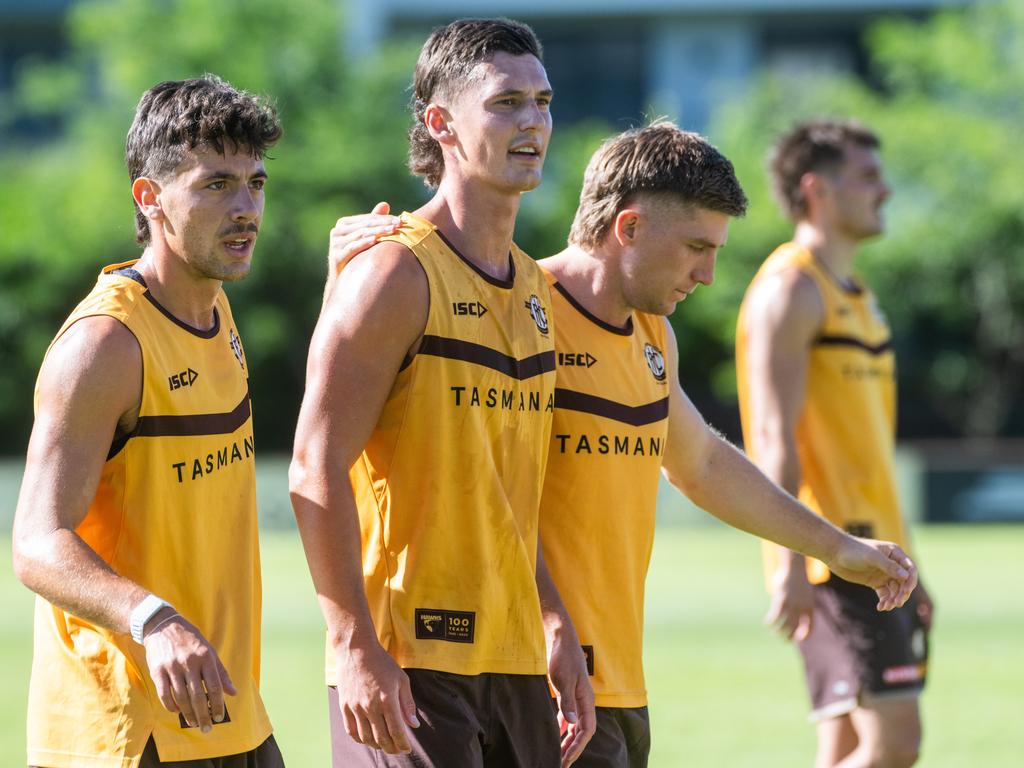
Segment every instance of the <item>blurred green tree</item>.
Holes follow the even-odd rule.
[[[158,81],[216,73],[241,88],[269,95],[277,103],[286,136],[271,153],[266,216],[251,276],[228,289],[242,333],[252,373],[255,418],[262,449],[289,450],[302,391],[308,339],[320,305],[329,230],[339,216],[367,210],[378,200],[388,200],[396,210],[416,208],[429,193],[406,169],[409,82],[421,39],[394,42],[368,57],[353,60],[345,54],[341,5],[335,0],[175,0],[142,4],[131,0],[95,0],[74,5],[68,18],[71,54],[59,63],[31,62],[20,70],[14,91],[0,107],[0,121],[28,117],[62,126],[57,141],[0,148],[0,358],[0,434],[5,435],[0,451],[22,452],[31,422],[31,385],[45,348],[64,317],[90,287],[101,265],[135,258],[132,202],[123,161],[123,141],[140,94]],[[553,167],[532,220],[520,233],[523,246],[538,254],[560,247],[573,212],[583,167],[573,130],[560,137],[567,161]]]
[[[793,231],[773,203],[763,164],[771,142],[799,119],[821,114],[855,117],[875,129],[883,139],[882,151],[894,193],[887,208],[888,233],[865,248],[857,265],[873,286],[894,327],[899,357],[901,428],[904,435],[956,434],[988,438],[1024,429],[1024,200],[1024,156],[1020,151],[1024,115],[1024,4],[1010,1],[978,3],[962,10],[942,13],[925,22],[886,21],[872,29],[867,39],[876,89],[848,75],[763,76],[742,99],[720,110],[711,133],[734,163],[752,201],[748,216],[734,225],[728,247],[721,253],[716,290],[697,292],[677,317],[683,360],[695,359],[693,379],[710,378],[717,398],[731,401],[736,391],[732,353],[737,303],[761,261]]]

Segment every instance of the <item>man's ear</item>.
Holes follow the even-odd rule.
[[[147,219],[154,220],[160,220],[163,216],[162,208],[159,197],[161,189],[159,183],[148,177],[139,177],[132,183],[132,194],[136,204]]]
[[[801,176],[799,183],[799,188],[806,205],[822,200],[828,191],[826,181],[821,174],[808,171]]]
[[[423,119],[429,133],[439,144],[446,145],[454,143],[455,137],[450,125],[451,121],[451,114],[443,107],[437,104],[431,103],[425,110]]]
[[[640,214],[635,208],[624,208],[617,213],[613,222],[611,233],[620,246],[626,247],[632,245],[635,238],[640,219]]]

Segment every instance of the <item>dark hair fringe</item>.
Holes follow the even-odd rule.
[[[260,158],[279,140],[283,132],[274,106],[266,100],[235,88],[216,75],[207,74],[199,78],[179,81],[164,81],[147,90],[140,99],[125,145],[125,158],[131,182],[141,177],[167,178],[184,159],[187,151],[208,146],[223,155],[229,147],[235,152],[245,150]],[[136,206],[136,240],[141,244],[148,244],[150,237],[148,220]]]

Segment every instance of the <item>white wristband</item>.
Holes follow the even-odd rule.
[[[146,624],[158,611],[165,607],[171,607],[170,604],[153,594],[148,594],[132,611],[130,615],[130,632],[133,639],[139,644],[143,644],[143,631]]]

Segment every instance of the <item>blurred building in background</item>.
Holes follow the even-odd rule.
[[[642,116],[668,115],[690,130],[704,130],[716,100],[737,93],[755,72],[766,67],[797,72],[832,70],[851,71],[870,79],[862,41],[864,30],[882,15],[895,14],[923,17],[942,7],[965,4],[968,0],[559,0],[522,0],[514,5],[496,0],[348,0],[348,43],[354,56],[373,48],[389,36],[407,33],[422,38],[430,28],[458,17],[510,15],[533,25],[544,45],[548,73],[556,92],[559,122],[572,122],[592,116],[625,128]]]
[[[0,0],[0,97],[11,89],[18,64],[30,58],[55,59],[63,55],[68,47],[64,27],[64,19],[67,9],[76,0]],[[57,126],[22,120],[10,124],[5,120],[0,120],[0,142],[4,139],[4,134],[13,132],[22,137],[37,137],[42,141],[57,130]]]
[[[433,27],[458,17],[510,15],[533,24],[544,44],[549,73],[558,96],[558,117],[565,124],[592,116],[625,128],[645,116],[668,115],[689,129],[704,130],[716,100],[735,94],[757,70],[766,67],[797,72],[827,69],[851,71],[870,79],[862,39],[866,27],[883,15],[925,16],[943,7],[965,4],[971,0],[559,0],[522,0],[514,5],[496,0],[341,0],[348,24],[344,43],[353,57],[362,55],[390,37],[405,35],[421,38]],[[18,63],[27,57],[58,58],[68,46],[63,21],[68,7],[82,0],[0,0],[0,95],[10,89]],[[60,126],[23,122],[5,125],[0,121],[0,131],[44,140]]]

